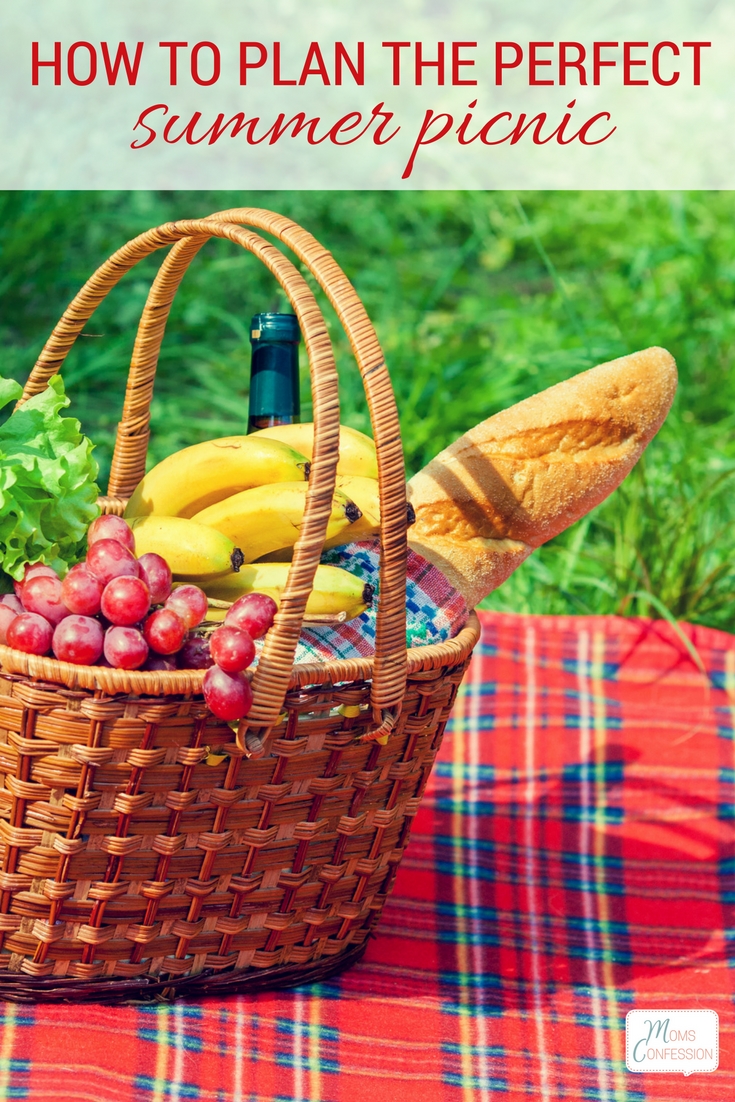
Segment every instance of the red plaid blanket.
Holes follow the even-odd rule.
[[[381,926],[362,963],[333,981],[301,990],[151,1008],[4,1006],[0,1051],[0,1098],[161,1102],[190,1099],[230,1102],[390,1102],[412,1095],[423,1102],[479,1102],[497,1098],[615,1102],[729,1100],[735,1097],[735,1028],[733,955],[735,880],[735,638],[707,629],[685,628],[703,668],[668,624],[603,618],[531,618],[483,614],[484,632]],[[625,1070],[624,1014],[631,1008],[712,1008],[720,1014],[720,1070],[685,1078],[671,1074],[632,1074]]]

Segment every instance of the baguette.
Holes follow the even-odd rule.
[[[665,349],[653,347],[600,365],[527,399],[475,426],[442,452],[408,482],[407,494],[417,519],[409,530],[409,545],[443,571],[471,608],[500,584],[535,549],[595,507],[621,483],[661,425],[673,401],[677,380],[675,360]]]

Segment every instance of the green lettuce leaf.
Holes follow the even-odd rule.
[[[26,563],[41,561],[62,573],[73,563],[84,557],[86,528],[99,513],[96,501],[99,491],[95,483],[98,467],[92,455],[92,443],[82,434],[77,419],[62,416],[60,411],[70,404],[59,375],[50,379],[46,390],[27,401],[0,426],[0,588],[8,588],[9,580],[22,578]],[[21,395],[23,389],[12,380],[0,379],[0,408]]]
[[[18,399],[22,393],[22,388],[19,383],[13,380],[0,378],[0,410],[9,402]]]

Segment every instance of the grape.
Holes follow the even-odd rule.
[[[179,669],[207,669],[214,665],[214,660],[211,656],[209,640],[199,636],[190,636],[183,645],[177,656],[178,665]]]
[[[58,576],[36,575],[25,580],[22,586],[21,600],[26,612],[38,614],[46,619],[54,626],[70,613],[62,598],[62,584]]]
[[[165,607],[174,610],[182,619],[190,631],[200,624],[205,617],[208,609],[207,597],[201,589],[194,585],[183,585],[176,588],[166,600]]]
[[[19,614],[15,609],[6,604],[0,604],[0,644],[6,644],[7,631],[10,625],[16,618]]]
[[[104,656],[111,667],[125,669],[137,669],[145,662],[148,655],[148,647],[142,634],[136,628],[125,626],[113,626],[108,629],[104,638]]]
[[[148,586],[150,591],[152,604],[159,604],[164,602],[171,592],[172,580],[172,573],[165,559],[156,553],[149,552],[141,556],[138,560],[142,578]]]
[[[85,563],[80,563],[73,567],[63,580],[61,587],[61,598],[71,613],[92,616],[99,612],[103,585],[89,570]]]
[[[101,612],[114,626],[131,626],[143,620],[150,607],[150,594],[145,582],[136,577],[120,576],[112,579],[104,588],[101,598]]]
[[[45,575],[54,577],[58,576],[54,570],[44,564],[40,563],[28,564],[26,565],[23,579],[19,582],[15,580],[13,584],[16,597],[22,601],[22,587],[27,580],[38,575]]]
[[[55,629],[52,642],[53,652],[59,660],[82,665],[94,665],[103,653],[104,633],[102,627],[98,621],[86,615],[68,615]]]
[[[171,609],[165,608],[152,613],[146,621],[143,631],[144,636],[151,649],[162,655],[170,655],[176,653],[181,647],[187,632],[186,625],[178,614]]]
[[[4,594],[0,599],[0,605],[4,605],[13,609],[16,613],[21,614],[24,610],[22,604],[19,598],[13,594]]]
[[[138,577],[140,572],[137,560],[129,550],[116,540],[108,539],[101,539],[88,548],[86,560],[89,571],[105,585],[115,577],[124,576]]]
[[[133,553],[135,549],[134,534],[124,519],[114,515],[102,515],[92,522],[88,529],[87,536],[88,547],[101,540],[113,539],[120,543]]]
[[[52,625],[42,616],[35,613],[27,612],[16,616],[7,629],[7,645],[29,654],[44,655],[50,650],[53,634]]]
[[[229,625],[223,625],[214,631],[210,641],[211,655],[217,665],[227,673],[235,673],[246,669],[252,662],[255,656],[255,646],[251,636],[245,631]]]
[[[224,621],[226,625],[236,627],[248,632],[253,639],[261,638],[268,631],[272,624],[278,607],[275,601],[268,595],[254,592],[242,596],[236,600],[228,610]]]
[[[229,722],[239,719],[246,715],[251,707],[253,696],[249,681],[241,673],[229,674],[215,665],[206,671],[203,681],[203,691],[206,704],[215,716]]]
[[[141,669],[148,671],[173,671],[177,669],[176,663],[173,657],[166,655],[152,653],[148,658]]]

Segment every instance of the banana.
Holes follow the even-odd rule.
[[[339,460],[336,473],[346,476],[353,475],[372,478],[377,478],[378,474],[375,446],[370,438],[357,430],[341,425],[340,432]],[[300,451],[311,461],[313,450],[313,423],[279,425],[259,430],[251,435],[281,441]]]
[[[380,512],[379,489],[377,480],[359,476],[337,477],[336,484],[337,488],[346,494],[360,509],[362,516],[324,543],[324,550],[360,540],[368,539],[378,534],[380,522]],[[293,546],[282,547],[259,558],[260,562],[289,562],[292,558]]]
[[[245,562],[251,562],[275,550],[295,544],[303,518],[307,484],[302,482],[285,482],[242,491],[197,513],[193,519],[198,523],[215,529],[230,539],[242,549]],[[342,491],[336,490],[333,498],[331,514],[326,537],[330,539],[361,517],[361,512]]]
[[[166,560],[175,576],[181,580],[202,582],[215,577],[228,575],[238,570],[244,561],[242,553],[227,536],[211,528],[187,518],[160,516],[145,516],[128,520],[135,534],[136,556],[154,551]]]
[[[306,616],[340,616],[345,613],[344,619],[349,619],[360,614],[371,603],[373,592],[372,586],[339,567],[319,565],[316,571],[313,588],[306,606]],[[234,601],[245,593],[260,592],[269,594],[279,605],[290,567],[289,563],[255,563],[243,566],[239,573],[207,581],[202,587],[210,598],[226,601]]]
[[[341,476],[336,479],[336,486],[352,500],[363,515],[341,532],[326,541],[324,546],[325,550],[351,542],[368,539],[378,534],[380,525],[380,499],[377,479],[363,476]]]
[[[190,518],[206,507],[246,489],[269,483],[303,481],[308,477],[309,463],[306,457],[282,441],[249,435],[227,437],[204,442],[181,450],[163,460],[148,472],[136,488],[125,511],[126,518],[155,514]]]
[[[287,563],[292,561],[293,558],[294,546],[290,546],[280,548],[260,557],[255,561],[258,563]]]

